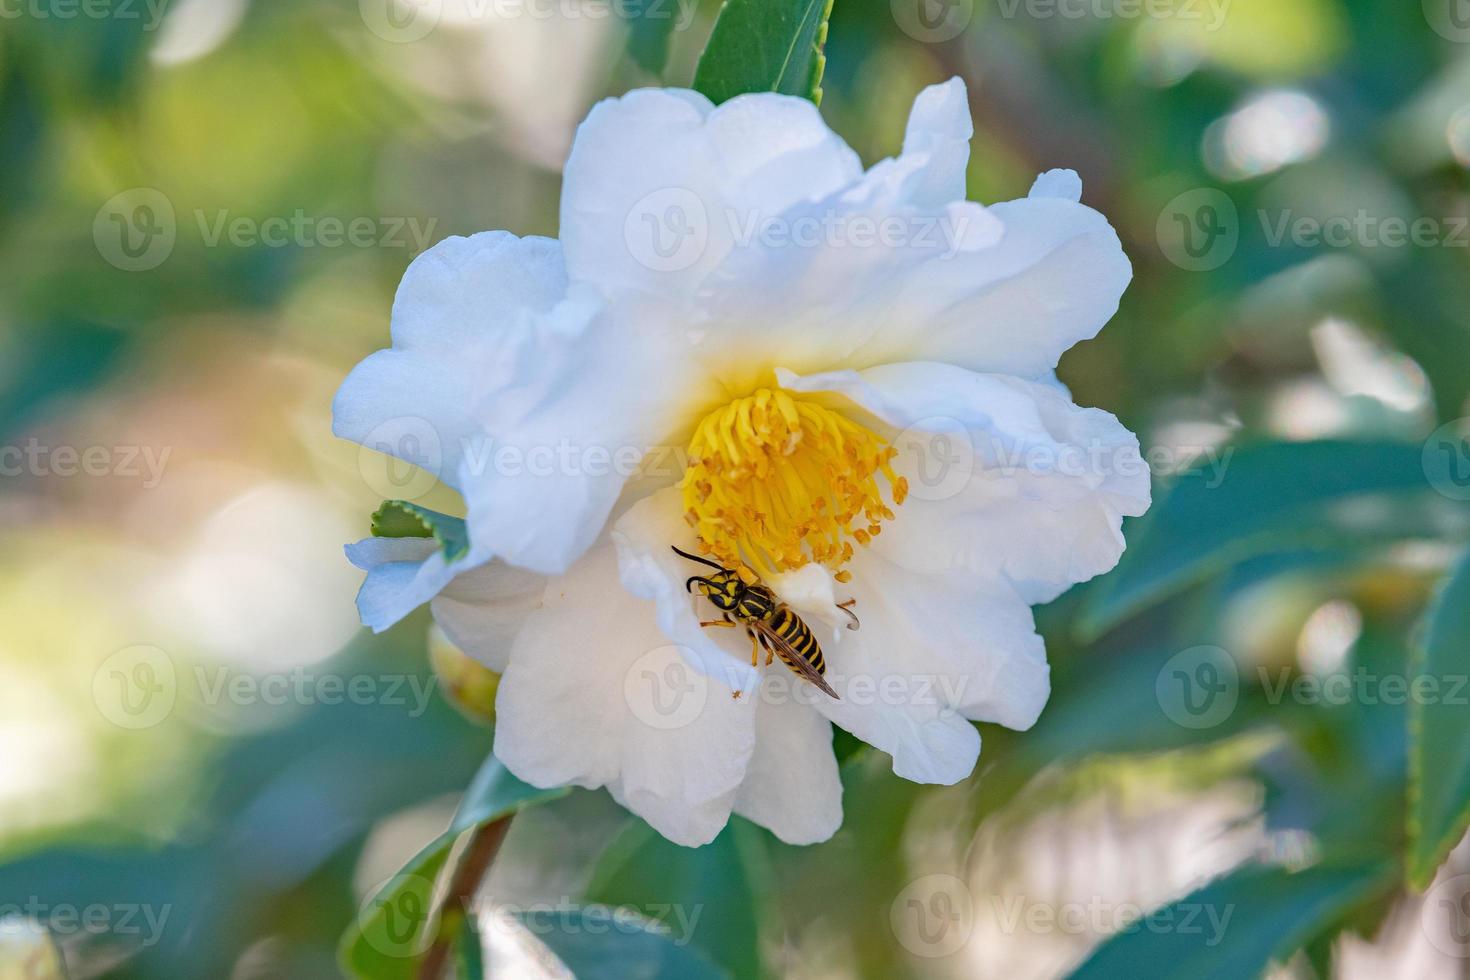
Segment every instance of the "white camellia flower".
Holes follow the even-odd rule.
[[[963,199],[971,125],[964,85],[956,78],[917,97],[900,156],[866,169],[806,100],[770,94],[744,95],[717,107],[691,90],[642,90],[598,104],[580,128],[565,171],[560,241],[492,232],[440,242],[409,267],[392,308],[393,347],[369,356],[348,377],[334,404],[336,433],[430,470],[465,498],[470,548],[452,560],[425,538],[366,539],[348,552],[369,573],[358,602],[364,622],[381,631],[430,598],[437,621],[458,644],[500,673],[494,754],[529,784],[603,787],[671,840],[694,846],[711,840],[735,811],[795,844],[826,840],[841,823],[841,792],[829,725],[834,723],[889,754],[900,777],[951,785],[973,772],[981,745],[973,720],[1027,729],[1049,697],[1048,663],[1029,608],[1113,567],[1122,553],[1121,518],[1147,510],[1150,481],[1135,438],[1109,413],[1075,406],[1052,372],[1067,347],[1094,336],[1115,311],[1132,270],[1108,221],[1080,203],[1080,179],[1065,170],[1042,175],[1026,199],[985,207]],[[716,575],[674,547],[759,579],[810,626],[824,651],[833,698],[763,654],[755,667],[747,631],[704,626],[722,617],[693,575]],[[847,600],[861,627],[848,629]]]

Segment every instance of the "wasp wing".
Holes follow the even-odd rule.
[[[821,674],[788,642],[763,621],[754,619],[750,624],[775,650],[783,655],[783,660],[800,676],[834,699],[840,699],[838,695]]]

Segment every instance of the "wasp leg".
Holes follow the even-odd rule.
[[[851,607],[857,603],[856,598],[852,598],[844,602],[836,604],[837,608],[842,609],[851,620],[851,624],[847,628],[850,630],[855,631],[860,628],[860,621],[856,615],[851,611]]]
[[[701,621],[699,625],[706,628],[710,627],[731,628],[737,625],[733,622],[726,620],[719,620],[717,621]]]
[[[770,666],[773,662],[775,655],[774,649],[764,634],[757,634],[760,645],[766,652],[765,666]]]
[[[758,665],[760,645],[758,639],[758,635],[753,629],[748,629],[748,635],[751,640],[752,644],[751,667],[757,667]]]

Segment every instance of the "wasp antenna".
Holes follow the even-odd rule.
[[[711,581],[704,577],[695,575],[686,580],[686,592],[692,592],[691,585],[696,582],[703,584],[709,588],[717,591],[718,587]]]
[[[675,546],[671,546],[671,549],[677,554],[688,559],[721,571],[725,570],[723,566],[715,562],[703,557],[694,555],[684,551]]]

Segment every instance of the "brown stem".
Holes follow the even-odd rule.
[[[472,913],[473,900],[508,831],[513,814],[480,826],[475,830],[455,870],[448,890],[438,910],[436,937],[424,956],[417,975],[419,980],[441,980],[455,942],[463,926],[464,918]]]

